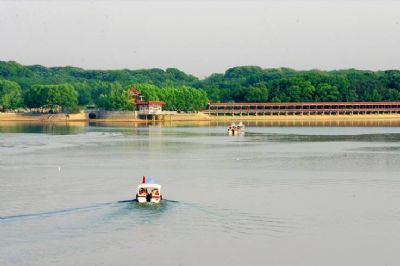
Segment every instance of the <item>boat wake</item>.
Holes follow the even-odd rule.
[[[287,217],[281,217],[265,212],[252,212],[235,208],[222,207],[217,205],[208,205],[164,199],[159,203],[137,204],[136,199],[94,204],[81,207],[33,213],[5,216],[0,216],[0,227],[3,233],[2,239],[14,243],[21,241],[38,242],[68,239],[76,237],[89,238],[95,235],[101,236],[110,234],[114,237],[129,235],[135,235],[135,239],[142,243],[152,243],[153,239],[142,233],[147,230],[159,232],[160,239],[166,239],[171,235],[176,235],[176,231],[181,233],[180,237],[190,237],[193,231],[201,232],[205,235],[209,234],[214,236],[227,237],[234,239],[244,239],[249,237],[262,238],[268,237],[277,238],[295,231],[300,225]]]
[[[88,211],[98,209],[107,206],[124,203],[135,203],[138,201],[135,199],[131,199],[129,200],[123,200],[115,202],[101,203],[94,204],[82,207],[78,207],[58,210],[49,211],[33,213],[22,214],[5,216],[0,216],[0,222],[3,221],[7,221],[23,219],[37,218],[41,218],[53,216],[61,214],[66,214],[78,212],[83,211]],[[179,201],[170,200],[164,199],[163,201],[165,202],[178,203]]]

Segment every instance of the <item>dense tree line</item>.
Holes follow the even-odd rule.
[[[42,84],[46,85],[68,83],[72,84],[77,83],[87,83],[89,84],[101,82],[109,83],[118,82],[124,87],[133,84],[143,83],[152,84],[157,86],[176,85],[182,85],[193,86],[198,83],[198,79],[192,75],[188,75],[181,71],[175,68],[169,68],[165,70],[159,69],[127,70],[129,69],[119,70],[85,70],[80,68],[67,66],[68,67],[52,67],[48,68],[40,65],[25,66],[12,61],[8,62],[0,61],[0,79],[10,80],[19,83],[22,89],[26,89],[35,84]]]
[[[34,85],[24,94],[25,98],[25,102],[28,107],[35,108],[46,108],[51,110],[69,112],[76,112],[77,108],[78,101],[77,100],[78,95],[74,87],[69,84],[60,84],[58,85]]]
[[[306,71],[296,71],[288,68],[268,69],[252,66],[236,67],[229,69],[224,74],[213,74],[202,80],[174,68],[163,69],[131,70],[86,70],[74,67],[53,67],[49,68],[38,65],[24,66],[14,62],[6,62],[0,61],[0,110],[10,110],[22,107],[34,108],[43,107],[71,111],[76,111],[79,106],[93,105],[109,110],[130,110],[134,107],[131,103],[127,90],[133,84],[141,90],[145,100],[162,100],[166,102],[165,109],[170,110],[178,110],[195,111],[206,107],[207,98],[213,101],[230,102],[295,102],[314,101],[318,102],[327,101],[400,101],[400,71],[396,70],[380,71],[364,71],[352,69],[347,70],[327,71],[314,70]]]
[[[200,87],[206,91],[210,99],[214,101],[257,102],[262,102],[266,101],[275,102],[305,102],[309,101],[313,102],[336,101],[400,101],[400,71],[396,70],[380,71],[363,71],[351,69],[349,70],[327,71],[314,70],[308,71],[297,71],[285,68],[273,69],[263,69],[259,67],[249,67],[237,67],[229,69],[223,74],[214,74],[204,80],[200,83]]]

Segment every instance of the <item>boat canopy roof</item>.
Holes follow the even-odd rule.
[[[149,184],[145,183],[147,184],[142,184],[138,185],[138,189],[143,188],[147,188],[145,189],[150,188],[161,190],[161,185],[157,184]]]

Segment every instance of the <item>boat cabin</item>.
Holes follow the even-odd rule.
[[[155,184],[139,184],[137,190],[136,198],[139,203],[145,203],[147,202],[158,203],[162,200],[161,189],[161,185]]]

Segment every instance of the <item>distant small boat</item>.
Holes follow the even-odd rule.
[[[159,203],[162,199],[161,189],[161,185],[157,184],[150,183],[146,183],[146,178],[144,175],[142,178],[142,184],[138,184],[137,190],[136,199],[138,203]]]
[[[241,121],[237,126],[235,123],[231,123],[230,127],[229,125],[228,128],[228,134],[231,135],[237,135],[244,134],[245,128],[243,123]]]

